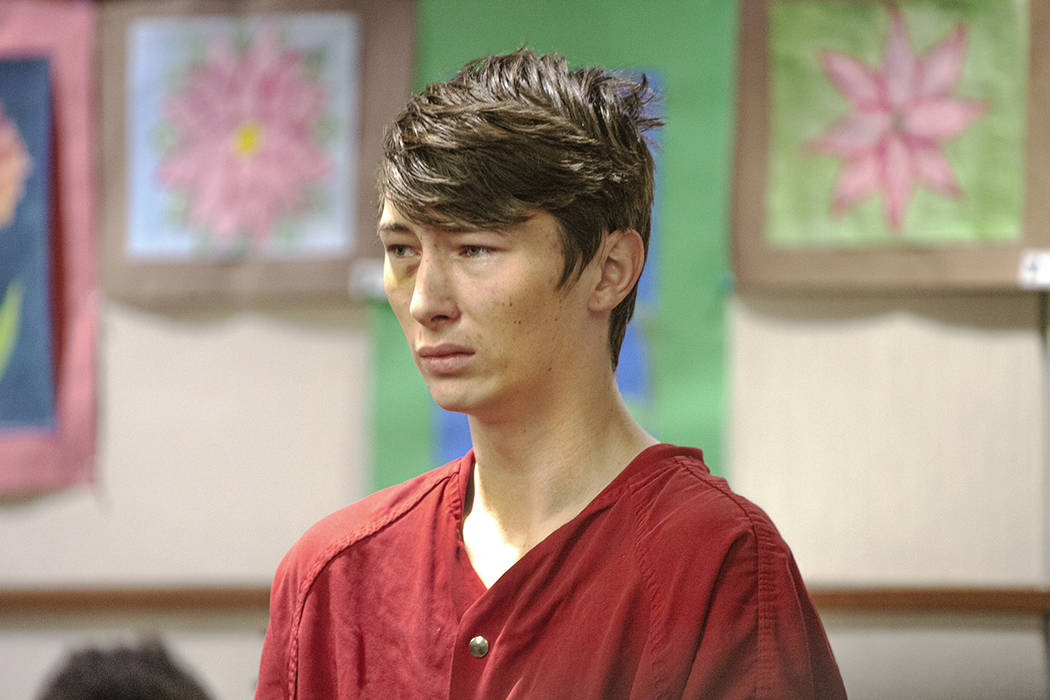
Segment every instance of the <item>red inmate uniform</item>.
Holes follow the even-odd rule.
[[[270,620],[263,651],[256,699],[411,698],[845,698],[844,688],[822,626],[787,547],[766,515],[707,471],[699,450],[663,444],[647,448],[575,518],[530,550],[488,590],[468,560],[461,533],[465,495],[473,464],[473,453],[400,485],[378,492],[321,520],[292,548],[278,568],[271,594]]]

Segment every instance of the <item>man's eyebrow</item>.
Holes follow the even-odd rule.
[[[406,224],[399,221],[387,221],[379,224],[377,232],[378,236],[384,233],[411,233],[411,228]]]
[[[456,229],[443,230],[441,234],[452,236],[459,236],[483,233],[504,236],[509,235],[506,231],[496,228],[482,229],[458,228]],[[402,221],[390,221],[382,222],[378,225],[377,234],[380,236],[385,233],[412,233],[412,227]]]
[[[460,236],[482,234],[489,234],[503,236],[508,236],[507,232],[503,230],[495,228],[483,228],[475,229],[463,228],[461,229],[453,229],[442,232],[447,235],[454,236]]]

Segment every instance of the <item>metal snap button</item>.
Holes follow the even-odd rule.
[[[480,635],[472,638],[469,642],[469,649],[471,654],[476,658],[481,658],[487,655],[490,649],[490,645],[487,639]]]

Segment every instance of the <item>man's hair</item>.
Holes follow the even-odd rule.
[[[211,700],[196,679],[174,662],[159,641],[149,641],[138,647],[123,646],[108,650],[89,648],[76,651],[69,656],[39,696],[39,700]]]
[[[543,210],[559,222],[564,262],[559,288],[578,275],[597,253],[604,236],[616,230],[635,229],[648,251],[655,168],[645,133],[663,123],[646,111],[654,96],[644,76],[639,80],[595,67],[569,70],[565,59],[557,54],[538,55],[524,48],[510,54],[469,61],[450,81],[432,84],[412,99],[387,131],[378,181],[380,204],[387,200],[404,216],[417,223],[444,229],[498,229],[520,223]],[[609,340],[614,369],[637,295],[637,284],[611,314]]]

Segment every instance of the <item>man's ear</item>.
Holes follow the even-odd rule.
[[[631,228],[612,232],[607,236],[599,253],[599,278],[593,290],[589,306],[591,311],[599,312],[612,310],[628,295],[640,276],[645,262],[644,244],[639,233]]]

